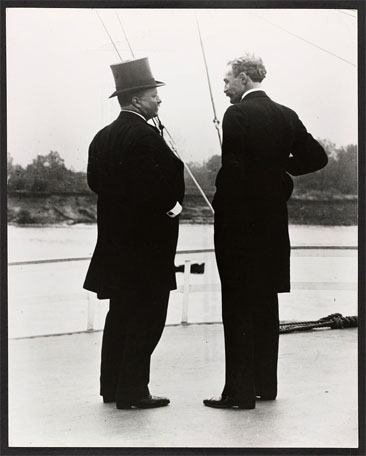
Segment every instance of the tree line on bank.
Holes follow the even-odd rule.
[[[64,160],[57,151],[51,151],[46,155],[39,155],[28,165],[24,169],[20,164],[15,164],[12,157],[8,154],[8,170],[7,174],[8,192],[42,193],[87,194],[91,192],[87,184],[86,172],[74,171],[66,167]],[[356,196],[357,192],[357,146],[352,144],[344,147],[337,148],[336,145],[327,140],[320,140],[328,155],[329,161],[327,166],[318,172],[294,178],[295,184],[295,190],[293,196],[314,198]],[[201,164],[195,163],[188,164],[193,174],[203,189],[209,196],[215,192],[215,181],[217,173],[221,165],[221,159],[220,155],[214,155],[208,160]],[[192,180],[187,173],[186,180],[186,194],[196,194],[197,190]]]

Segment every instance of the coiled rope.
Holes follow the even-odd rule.
[[[280,334],[313,330],[314,329],[322,329],[327,328],[332,329],[336,329],[353,328],[358,326],[358,316],[348,316],[344,317],[339,313],[334,313],[315,321],[306,321],[280,322]]]

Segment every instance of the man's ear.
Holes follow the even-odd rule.
[[[239,75],[243,84],[246,85],[249,79],[249,78],[245,72],[241,72]]]
[[[140,107],[140,100],[138,96],[133,96],[131,99],[131,104],[136,107],[138,107],[136,108]]]

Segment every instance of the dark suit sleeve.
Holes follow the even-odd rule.
[[[129,195],[129,199],[137,206],[144,208],[149,208],[153,210],[166,212],[173,208],[178,200],[176,167],[171,165],[171,158],[166,156],[172,153],[161,137],[153,131],[145,133],[143,133],[136,140],[134,145],[131,149],[131,153],[126,164],[126,187]]]
[[[243,153],[245,153],[245,144],[246,123],[243,115],[237,110],[235,106],[232,106],[227,109],[224,116],[222,125],[223,129],[222,158],[222,166],[219,171],[216,178],[216,187],[234,188],[240,181],[240,158]]]
[[[125,172],[122,159],[119,154],[115,154],[115,157],[108,148],[108,144],[99,131],[89,146],[89,150],[87,172],[87,182],[92,191],[98,194],[113,195],[121,197],[125,196],[127,191],[125,183]]]
[[[286,171],[295,176],[310,173],[318,170],[326,166],[328,158],[322,146],[314,139],[310,133],[308,133],[305,127],[296,115],[295,136],[291,152],[292,156],[288,158],[287,163],[285,167]]]
[[[232,164],[233,159],[235,165],[235,159],[243,152],[244,148],[246,129],[246,119],[243,112],[240,112],[235,106],[231,106],[226,110],[223,120],[223,160],[227,162],[228,165]]]
[[[99,163],[95,148],[95,137],[89,147],[88,159],[87,172],[87,182],[90,188],[93,192],[98,193],[99,191],[98,167]]]

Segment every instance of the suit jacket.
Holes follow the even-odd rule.
[[[289,185],[287,172],[295,176],[312,172],[320,169],[326,165],[328,159],[323,148],[308,132],[294,111],[273,101],[261,90],[249,94],[240,102],[229,107],[224,115],[223,126],[222,166],[215,181],[217,189],[213,202],[215,210],[215,232],[216,252],[220,274],[224,279],[242,281],[244,276],[253,287],[264,286],[279,292],[290,290],[290,245],[288,233],[288,219],[286,202],[289,196]]]
[[[175,156],[157,130],[136,114],[122,111],[115,121],[97,133],[89,147],[89,156],[87,174],[89,187],[98,195],[97,208],[97,218],[98,236],[96,245],[83,287],[97,293],[100,299],[108,298],[125,288],[148,287],[157,286],[170,289],[176,288],[174,264],[178,233],[178,217],[171,218],[165,213],[173,208],[178,200],[182,205],[184,193],[183,163]]]

